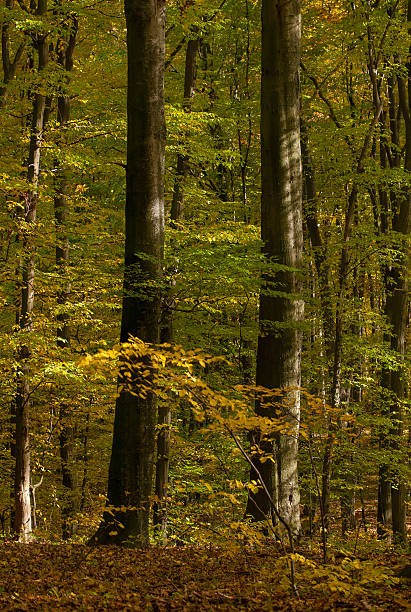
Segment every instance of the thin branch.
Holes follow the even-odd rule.
[[[336,127],[341,128],[343,127],[339,121],[331,104],[327,97],[323,94],[321,86],[315,76],[309,74],[307,69],[301,61],[301,67],[309,79],[314,85],[316,89],[316,93],[318,94],[320,98],[326,105],[329,110],[331,119],[332,119],[336,126]]]
[[[384,43],[390,27],[392,24],[392,19],[398,6],[400,0],[396,0],[396,1],[393,7],[389,9],[390,11],[389,16],[390,18],[387,22],[386,26],[380,40],[378,52],[376,56],[376,62],[377,64],[379,60],[382,53]]]
[[[357,161],[357,173],[361,173],[363,170],[363,163],[375,128],[383,109],[383,103],[384,102],[380,101],[380,105],[376,110],[374,116],[367,133],[364,142],[363,146]]]
[[[311,432],[309,432],[308,442],[308,446],[310,458],[311,466],[314,473],[318,498],[319,500],[322,531],[323,561],[325,565],[327,562],[327,545],[326,534],[325,517],[322,497],[320,489],[318,474],[315,465],[312,453],[311,440],[310,438]]]
[[[293,536],[290,525],[288,523],[280,514],[259,470],[254,464],[252,460],[244,449],[237,437],[227,424],[224,424],[224,427],[232,439],[246,461],[257,475],[264,491],[268,499],[276,517],[283,526],[287,532],[291,551],[290,564],[290,574],[292,590],[298,599],[299,596],[295,580],[294,546]]]

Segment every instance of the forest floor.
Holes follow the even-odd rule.
[[[68,544],[18,544],[5,542],[0,545],[0,610],[24,611],[29,610],[146,610],[150,611],[253,610],[259,611],[280,610],[304,611],[319,610],[410,610],[411,594],[411,580],[397,577],[398,572],[407,562],[404,556],[375,554],[366,558],[354,558],[340,553],[325,566],[315,554],[306,552],[297,562],[297,583],[300,599],[291,596],[287,556],[278,545],[273,544],[261,549],[202,547],[153,548],[144,552],[116,547],[91,547]]]

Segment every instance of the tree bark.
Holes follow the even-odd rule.
[[[75,517],[79,510],[80,502],[77,473],[74,467],[75,435],[75,427],[72,422],[69,406],[63,401],[60,406],[60,416],[61,430],[59,435],[62,482],[65,492],[62,502],[62,533],[63,539],[68,539],[76,535],[78,525]],[[57,299],[58,304],[63,308],[68,301],[71,289],[68,277],[69,259],[68,217],[69,209],[67,194],[69,187],[69,177],[64,162],[55,162],[55,185],[54,208],[56,235],[56,263],[59,287]],[[58,41],[58,62],[65,71],[65,87],[69,83],[78,28],[78,22],[75,15],[69,20],[70,30],[65,38]],[[65,134],[70,117],[71,103],[68,93],[64,91],[58,96],[57,105],[57,119],[63,146],[65,139]],[[70,327],[68,315],[61,311],[57,317],[58,324],[57,331],[57,346],[64,350],[70,346]]]
[[[164,104],[165,0],[125,0],[128,58],[128,95],[127,99],[128,131],[127,157],[125,267],[121,338],[121,342],[126,342],[132,337],[138,337],[146,342],[155,343],[159,341],[160,319],[160,291],[164,238],[164,161],[165,139]],[[100,527],[93,541],[97,543],[127,544],[144,548],[149,542],[149,513],[153,471],[156,416],[156,403],[152,392],[145,398],[139,396],[139,381],[135,369],[130,370],[126,355],[119,374],[120,393],[116,405],[113,440],[108,483],[108,507]],[[126,372],[133,377],[127,384]]]
[[[301,25],[301,9],[299,0],[292,0],[286,3],[275,0],[263,0],[262,11],[261,157],[262,163],[262,229],[263,251],[268,261],[295,269],[265,274],[260,299],[260,332],[258,340],[256,383],[270,389],[285,388],[283,413],[289,426],[289,434],[280,435],[276,441],[276,473],[278,485],[278,511],[296,535],[300,530],[299,490],[298,479],[298,436],[300,412],[300,383],[301,331],[297,328],[303,317],[300,281],[295,270],[302,267],[302,172],[301,168],[299,80]],[[250,492],[246,512],[254,520],[262,520],[270,512],[270,501],[262,488],[256,493]],[[252,458],[262,476],[268,490],[272,495],[274,474],[271,460],[262,462],[257,455]],[[255,411],[262,416],[274,416],[274,408],[270,407],[267,414],[261,403],[257,402]],[[260,444],[264,450],[272,450],[272,442],[263,439]],[[281,296],[269,295],[273,289],[289,295]],[[251,479],[257,480],[255,473],[251,469]]]
[[[305,122],[301,119],[301,149],[303,169],[304,189],[304,217],[314,254],[315,269],[316,269],[319,287],[319,295],[323,319],[323,332],[325,353],[328,361],[332,359],[333,347],[334,316],[333,313],[329,264],[326,257],[326,249],[325,245],[326,241],[321,236],[318,219],[317,202],[317,191],[315,177],[315,173],[312,161],[309,143],[309,135]]]
[[[30,385],[30,368],[29,364],[31,353],[29,342],[25,339],[20,346],[19,355],[19,367],[15,407],[15,464],[14,487],[14,530],[16,537],[23,541],[29,539],[32,529],[30,490],[30,456],[29,433]],[[24,220],[28,228],[23,235],[23,255],[21,305],[19,323],[21,334],[28,334],[33,330],[32,315],[34,306],[35,254],[35,247],[32,233],[36,223],[38,198],[38,189],[45,103],[45,96],[37,92],[34,97],[31,133],[28,162],[27,176],[29,187],[24,196]],[[36,38],[35,44],[38,54],[38,72],[43,71],[48,62],[48,45],[45,33],[39,33]],[[38,0],[36,15],[41,16],[45,15],[47,8],[47,0]]]
[[[171,219],[172,225],[183,217],[185,193],[185,184],[189,168],[189,156],[186,154],[179,153],[177,159],[176,176],[173,193],[171,209]],[[196,74],[197,70],[196,63],[200,42],[198,36],[188,41],[187,46],[185,64],[184,90],[183,109],[188,113],[191,109],[191,102],[195,92]],[[194,29],[193,34],[197,34],[198,27]]]

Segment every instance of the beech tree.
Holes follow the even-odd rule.
[[[58,321],[57,336],[57,346],[62,349],[68,349],[70,345],[70,324],[68,315],[64,311],[69,298],[71,288],[69,279],[70,249],[68,234],[68,220],[69,210],[68,195],[70,184],[68,171],[64,164],[64,160],[60,163],[56,159],[54,209],[56,232],[56,266],[58,270],[60,285],[57,298],[61,311],[57,316]],[[67,498],[63,503],[62,511],[63,519],[62,534],[65,539],[72,537],[76,534],[77,529],[76,514],[80,506],[80,498],[78,488],[78,479],[74,464],[75,430],[74,426],[70,423],[69,406],[62,402],[60,408],[61,431],[59,436],[62,478],[63,485],[67,491]],[[62,142],[66,139],[67,124],[70,120],[71,102],[67,88],[73,66],[73,59],[78,30],[78,16],[74,13],[66,17],[68,24],[67,32],[59,39],[57,45],[58,63],[65,72],[65,82],[57,100],[57,120]]]
[[[111,461],[107,507],[97,541],[147,545],[148,503],[152,503],[151,541],[166,533],[169,544],[220,544],[231,538],[258,539],[274,506],[235,447],[235,440],[253,460],[281,514],[298,533],[298,488],[303,510],[301,536],[326,537],[331,548],[340,528],[348,549],[356,545],[349,533],[358,530],[358,550],[372,538],[377,524],[379,545],[404,543],[408,479],[409,388],[407,271],[409,256],[409,69],[408,0],[361,3],[326,3],[310,0],[303,5],[302,56],[299,64],[297,3],[264,2],[262,106],[261,101],[261,24],[259,3],[243,0],[171,0],[167,1],[165,111],[167,126],[164,201],[166,212],[164,259],[162,252],[162,144],[164,125],[160,110],[158,34],[161,3],[127,2],[130,71],[127,84],[127,33],[122,0],[48,0],[46,14],[39,14],[37,2],[4,0],[0,5],[2,72],[0,87],[0,307],[0,526],[6,539],[11,534],[14,512],[15,441],[25,441],[24,489],[36,538],[84,540],[97,531],[106,502],[106,475]],[[301,256],[300,167],[298,141],[302,149],[304,182],[304,252]],[[17,405],[26,410],[17,438],[14,431]],[[33,127],[36,102],[44,101],[43,120]],[[38,50],[44,36],[47,66],[40,70]],[[132,342],[119,352],[120,327],[122,340]],[[299,365],[301,339],[301,401]]]
[[[301,353],[302,334],[299,328],[303,315],[303,307],[298,271],[302,265],[303,234],[302,229],[302,170],[301,166],[299,76],[300,64],[301,10],[299,0],[284,3],[273,0],[264,0],[262,6],[262,69],[261,92],[261,153],[262,177],[261,219],[263,251],[273,270],[265,274],[260,299],[260,332],[258,340],[256,383],[268,389],[285,389],[283,413],[289,426],[288,433],[279,435],[275,441],[275,474],[273,474],[273,461],[265,459],[263,463],[256,453],[254,460],[270,493],[274,493],[274,476],[276,477],[275,494],[281,516],[290,524],[295,534],[300,528],[298,469],[298,436],[300,413]],[[246,513],[259,521],[269,514],[270,506],[265,490],[259,489],[256,493],[250,492]],[[255,436],[253,442],[270,454],[272,447],[272,441]],[[256,406],[256,412],[262,416],[274,416],[272,407],[266,408],[260,401]],[[257,479],[251,468],[251,479]]]
[[[125,223],[125,262],[121,339],[123,343],[135,337],[151,343],[159,342],[160,322],[160,291],[164,238],[164,157],[165,137],[163,81],[164,77],[165,27],[165,0],[125,0],[128,62],[126,198]],[[156,416],[156,404],[153,393],[144,398],[139,390],[140,379],[136,373],[130,389],[125,375],[130,365],[125,364],[119,376],[119,396],[117,400],[108,485],[108,507],[95,538],[96,543],[128,543],[145,547],[149,540],[149,513],[152,485]]]

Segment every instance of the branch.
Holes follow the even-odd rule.
[[[307,69],[302,62],[300,64],[302,69],[306,74],[309,79],[314,85],[319,96],[321,100],[325,103],[329,110],[331,119],[335,122],[336,127],[341,128],[343,127],[337,118],[333,108],[330,102],[327,97],[323,94],[321,86],[315,76],[309,74]]]
[[[357,162],[357,173],[361,173],[363,170],[363,165],[364,159],[374,131],[376,125],[379,120],[379,118],[383,109],[383,103],[380,99],[379,107],[376,110],[368,131],[365,138],[364,143]]]
[[[44,474],[42,474],[40,479],[38,483],[35,484],[31,484],[30,487],[33,493],[40,485],[41,487],[42,481],[43,483]]]
[[[175,56],[177,55],[185,43],[187,38],[188,37],[184,36],[183,37],[172,52],[171,52],[169,57],[165,62],[165,70],[167,70]]]
[[[269,492],[261,474],[247,453],[242,446],[237,437],[227,424],[224,424],[224,427],[231,437],[244,458],[257,475],[265,493],[268,499],[276,517],[286,530],[288,535],[291,552],[290,565],[290,574],[292,590],[297,597],[299,597],[295,581],[294,547],[293,535],[290,526],[286,520],[282,517],[277,508],[276,505]]]
[[[390,27],[392,24],[392,19],[398,6],[400,0],[396,0],[394,6],[389,9],[389,15],[390,19],[388,20],[380,41],[379,46],[378,53],[376,56],[376,62],[378,63],[379,60],[382,53],[382,50],[384,42]]]
[[[12,64],[12,68],[13,74],[14,77],[15,69],[13,72],[13,69],[17,68],[17,65],[21,58],[23,52],[26,45],[26,41],[23,41],[19,46],[16,52],[14,60]]]

